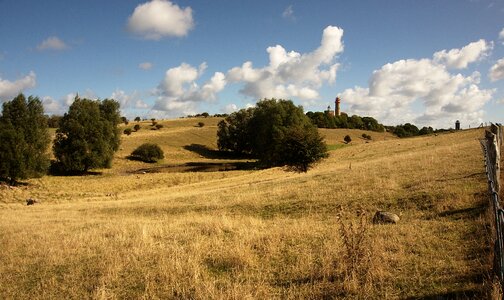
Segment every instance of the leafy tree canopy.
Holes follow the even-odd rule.
[[[49,166],[49,156],[47,152],[50,142],[50,137],[47,128],[47,119],[44,115],[44,111],[41,101],[36,97],[29,96],[27,100],[23,94],[20,94],[12,100],[3,104],[2,111],[0,118],[0,178],[14,182],[19,179],[23,179],[42,176],[46,173]]]
[[[297,170],[306,172],[312,164],[327,156],[327,149],[325,143],[318,133],[317,129],[303,112],[303,108],[295,106],[290,100],[265,99],[257,103],[255,108],[243,109],[230,115],[218,124],[218,145],[220,150],[226,150],[244,154],[250,154],[258,159],[263,166],[267,167],[287,165]]]
[[[120,141],[120,132],[117,126],[120,122],[119,107],[119,103],[113,100],[107,99],[100,101],[96,100],[83,99],[76,97],[69,110],[61,119],[60,126],[56,132],[56,137],[53,148],[55,156],[63,171],[68,172],[78,172],[87,171],[92,168],[100,168],[111,167],[112,160],[114,152],[118,150]]]

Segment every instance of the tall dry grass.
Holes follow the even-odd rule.
[[[114,168],[96,176],[74,177],[47,177],[30,181],[28,186],[11,189],[1,186],[0,223],[0,298],[40,299],[73,298],[113,299],[126,298],[171,299],[298,299],[302,298],[397,299],[439,296],[466,297],[486,297],[485,278],[490,269],[486,211],[487,204],[485,175],[478,141],[483,132],[475,130],[409,139],[386,139],[352,145],[333,151],[328,159],[305,174],[291,173],[279,168],[265,170],[198,173],[167,173],[133,174],[127,172],[144,166],[123,161],[123,155],[145,140],[154,139],[163,146],[170,164],[191,161],[218,161],[186,150],[183,145],[196,143],[211,147],[215,140],[215,124],[196,129],[188,120],[177,120],[177,125],[167,125],[160,131],[141,131],[123,139],[123,150],[117,155]],[[401,214],[401,221],[396,225],[372,225],[370,221],[377,208]],[[43,204],[27,207],[22,201],[30,196],[41,199]],[[191,137],[190,131],[202,135],[195,143]],[[336,137],[345,132],[330,132]]]

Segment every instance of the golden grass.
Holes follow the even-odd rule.
[[[79,298],[109,299],[126,298],[170,299],[199,299],[344,298],[397,299],[445,295],[461,297],[486,297],[484,283],[490,266],[486,208],[487,204],[485,175],[478,138],[483,136],[481,129],[408,139],[395,139],[387,134],[369,133],[374,140],[366,144],[358,139],[362,132],[343,130],[322,130],[329,144],[341,143],[344,135],[353,133],[351,145],[330,152],[330,157],[305,174],[285,172],[282,168],[263,170],[217,172],[130,174],[133,170],[145,168],[145,164],[124,159],[137,146],[146,141],[160,143],[167,157],[161,164],[219,161],[188,150],[184,146],[197,144],[215,148],[216,118],[207,118],[203,128],[194,127],[200,119],[160,121],[165,127],[159,131],[143,130],[123,138],[122,149],[117,153],[113,169],[104,171],[102,175],[78,177],[46,177],[29,181],[29,186],[10,188],[0,186],[0,298],[40,299]],[[370,221],[377,208],[401,214],[401,221],[396,225],[371,225]],[[41,205],[25,206],[24,200],[29,197],[41,200]]]

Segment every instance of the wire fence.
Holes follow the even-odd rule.
[[[491,205],[494,217],[494,222],[493,226],[495,230],[494,251],[494,272],[502,286],[504,286],[504,211],[500,203],[500,162],[501,164],[500,153],[502,145],[503,135],[503,126],[499,125],[491,124],[490,131],[485,131],[485,139],[481,140],[481,144],[483,148],[485,159],[485,165],[489,188]]]

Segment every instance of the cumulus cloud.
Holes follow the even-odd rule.
[[[153,65],[152,63],[148,62],[142,62],[144,63],[140,63],[138,67],[143,70],[148,70],[152,69]]]
[[[491,80],[491,81],[495,81],[499,80],[504,79],[504,58],[500,59],[491,67],[488,75]]]
[[[500,31],[499,36],[499,40],[501,40],[504,46],[504,28]]]
[[[42,103],[44,108],[44,112],[47,114],[54,115],[63,115],[66,110],[66,108],[62,105],[61,101],[58,101],[49,96],[46,96],[42,98]]]
[[[236,104],[232,103],[228,104],[221,110],[225,113],[230,114],[239,110],[238,106]]]
[[[324,29],[320,46],[312,52],[303,54],[293,51],[288,52],[280,45],[269,47],[266,50],[269,55],[269,65],[261,68],[255,68],[250,61],[245,62],[239,67],[235,67],[229,70],[226,77],[229,82],[239,83],[243,83],[244,85],[240,92],[245,95],[256,98],[288,98],[295,97],[303,99],[315,99],[319,97],[318,89],[325,83],[334,83],[339,64],[335,62],[336,56],[343,51],[344,47],[342,42],[343,30],[339,27],[329,26]]]
[[[5,79],[0,78],[0,101],[6,101],[10,100],[20,93],[27,89],[35,87],[36,83],[36,75],[32,70],[28,75],[20,79],[14,81],[10,81]]]
[[[460,49],[443,50],[435,53],[433,55],[435,63],[443,64],[450,68],[459,69],[463,69],[467,68],[468,64],[480,60],[486,56],[487,56],[493,47],[493,43],[489,43],[482,39],[479,40],[479,41],[471,43]]]
[[[119,102],[122,111],[132,108],[135,109],[145,109],[149,108],[149,105],[142,100],[139,92],[135,91],[133,93],[129,94],[128,95],[125,91],[118,89],[117,89],[111,94],[110,98],[115,100]]]
[[[458,119],[466,124],[475,123],[480,123],[484,113],[482,108],[492,97],[495,90],[479,88],[481,74],[479,72],[475,72],[468,76],[449,73],[447,61],[436,59],[436,54],[433,59],[415,59],[401,60],[387,64],[374,71],[371,77],[367,88],[359,87],[345,90],[339,96],[352,114],[367,115],[373,116],[386,124],[394,125],[407,122],[413,122],[420,125],[437,126],[452,126],[452,121]],[[424,112],[418,112],[418,106],[424,106]]]
[[[138,5],[128,20],[128,27],[129,31],[146,39],[155,40],[159,40],[164,37],[179,37],[186,36],[188,33],[194,26],[192,11],[191,7],[181,8],[172,2],[165,0],[151,0],[153,1]]]
[[[203,102],[211,102],[217,100],[217,94],[224,89],[227,83],[226,76],[220,72],[215,72],[213,76],[202,85],[198,85],[197,81],[205,71],[207,67],[206,63],[203,63],[197,68],[183,62],[180,66],[168,69],[163,80],[159,85],[156,92],[158,98],[153,108],[155,110],[164,112],[169,115],[186,114],[194,114],[198,103]]]
[[[38,45],[37,46],[37,50],[41,51],[48,50],[65,50],[69,48],[69,46],[63,41],[59,38],[55,36],[50,36],[52,37],[49,37],[43,41]]]

